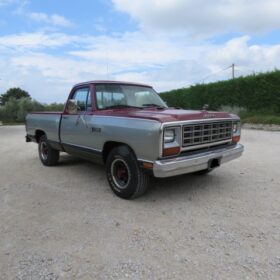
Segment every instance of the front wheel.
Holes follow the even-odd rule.
[[[38,149],[39,157],[42,163],[47,166],[51,166],[56,165],[59,159],[59,151],[52,148],[47,139],[46,135],[42,135],[44,136],[41,136],[38,144]]]
[[[133,152],[129,147],[123,145],[115,148],[110,152],[106,161],[106,168],[107,178],[110,186],[113,192],[118,196],[125,199],[129,199],[138,197],[142,195],[147,190],[149,179],[149,175],[146,174],[143,169],[141,169]]]

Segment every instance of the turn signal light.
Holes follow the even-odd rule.
[[[170,148],[167,148],[163,149],[163,156],[169,156],[176,155],[180,153],[180,147],[174,147]]]
[[[238,143],[240,140],[240,135],[236,136],[233,136],[232,139],[233,144],[234,143]]]
[[[143,167],[146,169],[153,169],[153,163],[145,162],[143,162]]]

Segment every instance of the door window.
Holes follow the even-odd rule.
[[[82,111],[91,110],[92,103],[91,100],[91,95],[89,89],[90,88],[81,88],[83,89],[78,89],[74,94],[72,99],[76,100],[77,102],[78,107],[78,111]]]

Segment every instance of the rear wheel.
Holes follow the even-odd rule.
[[[52,148],[47,139],[46,135],[42,135],[40,138],[38,145],[38,149],[39,157],[42,163],[47,166],[51,166],[56,165],[59,159],[59,151]]]
[[[115,148],[110,152],[106,161],[106,168],[107,178],[111,188],[114,193],[118,196],[125,199],[129,199],[138,197],[142,195],[147,190],[149,179],[149,175],[146,174],[143,169],[140,168],[136,158],[132,150],[128,147],[123,145]]]

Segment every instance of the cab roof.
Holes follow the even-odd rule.
[[[144,84],[138,83],[128,82],[122,81],[118,81],[102,80],[92,80],[94,81],[90,81],[79,83],[75,85],[74,86],[74,87],[87,85],[94,84],[118,84],[127,85],[140,86],[149,87],[151,88],[152,86]]]

